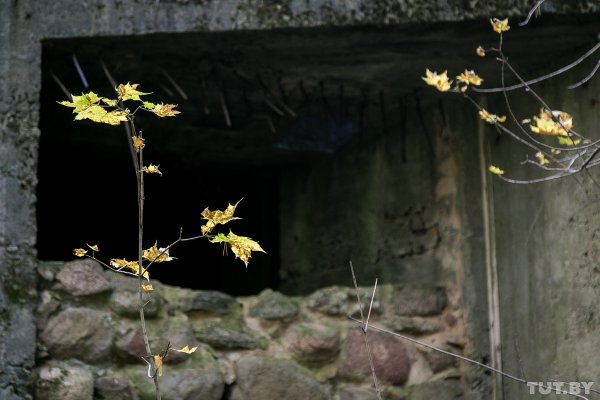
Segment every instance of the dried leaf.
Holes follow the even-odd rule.
[[[511,28],[508,24],[508,18],[504,19],[505,20],[500,20],[497,18],[491,18],[490,21],[494,31],[500,34],[509,30]]]
[[[124,85],[122,83],[115,88],[118,95],[119,99],[124,101],[129,100],[134,100],[141,101],[140,96],[143,95],[147,95],[151,93],[146,93],[138,91],[137,88],[140,84],[132,84],[128,83]]]
[[[241,199],[234,205],[228,204],[228,207],[223,211],[218,210],[214,211],[210,211],[207,207],[201,214],[202,218],[208,221],[201,227],[202,235],[209,233],[213,230],[216,225],[221,224],[226,224],[232,220],[242,219],[234,216],[235,210]]]
[[[145,147],[144,139],[138,136],[134,136],[136,135],[132,136],[132,143],[134,148],[136,152],[138,152]]]
[[[492,114],[487,111],[488,110],[482,109],[479,111],[479,115],[481,119],[491,124],[500,123],[504,123],[506,120],[506,116],[497,116],[496,114]]]
[[[556,110],[554,111],[550,111],[542,108],[540,111],[539,116],[533,116],[534,125],[530,125],[531,131],[538,134],[561,136],[569,136],[569,131],[573,126],[573,119],[568,113]],[[555,120],[561,121],[559,123]]]
[[[73,250],[73,254],[78,257],[82,257],[86,255],[88,251],[84,249],[80,248],[77,248]]]
[[[559,136],[557,137],[559,145],[568,146],[575,146],[581,143],[581,139],[573,139],[570,137]]]
[[[117,105],[117,100],[105,98],[103,97],[99,99],[108,106],[111,107],[116,107]]]
[[[251,257],[251,251],[258,251],[266,253],[257,242],[247,237],[239,236],[230,231],[227,237],[229,240],[229,244],[236,258],[240,258],[244,263],[247,268],[249,260]]]
[[[456,77],[457,80],[464,83],[468,85],[471,84],[477,86],[481,85],[483,79],[476,74],[473,70],[465,70],[463,73]]]
[[[89,248],[95,252],[99,252],[100,251],[98,246],[96,245],[92,245],[86,244]]]
[[[187,345],[180,349],[172,349],[178,352],[186,353],[187,354],[191,354],[196,351],[198,347],[193,347],[190,349]]]
[[[478,46],[476,50],[476,54],[480,57],[485,57],[486,53],[483,47],[482,46]]]
[[[437,72],[433,72],[426,68],[426,76],[421,78],[429,85],[434,87],[438,90],[442,92],[446,92],[450,89],[452,81],[448,81],[447,71],[445,71],[441,74],[437,74]]]
[[[156,104],[154,108],[152,110],[157,116],[162,117],[173,116],[173,117],[181,113],[178,111],[173,109],[178,106],[177,105],[169,104],[164,104],[160,103],[162,104]]]
[[[159,166],[151,164],[149,166],[145,166],[143,167],[143,171],[147,173],[156,173],[162,176],[162,172],[159,170]]]
[[[160,355],[156,355],[154,356],[153,356],[155,368],[158,375],[158,376],[162,376],[163,370],[163,357]]]
[[[148,292],[153,291],[153,286],[151,285],[146,285],[142,284],[141,286],[143,290],[143,291]]]
[[[175,258],[169,256],[169,251],[164,248],[157,248],[157,242],[156,242],[150,249],[143,250],[142,257],[143,258],[151,262],[159,263],[173,260]]]
[[[134,261],[129,261],[125,259],[111,259],[110,266],[118,270],[124,269],[132,272],[138,276],[140,271],[139,266],[138,262]],[[142,276],[149,281],[149,275],[147,271],[144,271]]]
[[[505,172],[501,169],[492,165],[489,166],[489,171],[494,174],[499,175],[503,175],[504,173]]]
[[[548,165],[550,162],[541,151],[535,154],[536,159],[537,159],[539,164],[543,166],[546,165]]]

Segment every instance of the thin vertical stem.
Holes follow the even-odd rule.
[[[144,186],[143,163],[143,148],[139,148],[136,157],[134,157],[134,162],[136,170],[138,209],[138,279],[139,311],[141,325],[145,347],[147,355],[150,359],[151,364],[154,371],[153,378],[157,400],[161,400],[161,396],[159,384],[159,380],[150,345],[145,319],[144,309],[143,288],[142,289],[144,271],[142,254],[143,254],[144,211]],[[141,137],[141,133],[137,134],[133,120],[130,120],[131,131],[133,135]]]

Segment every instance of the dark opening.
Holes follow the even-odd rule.
[[[48,40],[43,43],[38,202],[38,253],[40,260],[71,260],[73,248],[97,242],[104,258],[134,258],[137,238],[135,181],[124,128],[73,121],[70,110],[55,103],[67,98],[60,85],[76,95],[89,90],[110,97],[115,92],[109,81],[140,83],[143,91],[154,92],[148,100],[179,104],[182,115],[168,120],[141,113],[135,122],[147,140],[145,160],[159,165],[165,176],[147,176],[146,248],[156,240],[161,247],[176,239],[181,226],[186,237],[197,234],[202,223],[200,213],[204,208],[221,209],[243,198],[237,213],[245,219],[231,223],[233,232],[257,239],[269,254],[255,254],[248,269],[230,254],[224,258],[220,247],[197,241],[177,246],[171,253],[179,260],[153,268],[152,275],[163,282],[187,287],[220,290],[235,295],[254,294],[267,287],[301,294],[325,285],[351,284],[346,267],[350,257],[371,276],[387,277],[389,282],[416,274],[427,276],[436,269],[428,242],[437,243],[435,235],[409,229],[413,220],[433,211],[433,134],[424,125],[442,98],[419,80],[425,66],[447,69],[453,74],[474,66],[490,86],[498,85],[497,66],[492,59],[478,62],[472,43],[490,43],[489,21],[474,22],[375,27],[295,29],[252,32],[188,33],[122,37],[100,37]],[[571,35],[558,35],[551,19],[544,19],[543,34],[532,38],[520,30],[509,36],[512,61],[527,60],[530,71],[546,67],[544,48],[548,37],[559,37],[562,45],[570,45]]]

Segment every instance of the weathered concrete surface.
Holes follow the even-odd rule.
[[[495,222],[504,367],[507,371],[522,372],[532,381],[598,381],[600,366],[596,349],[600,344],[600,321],[598,314],[600,276],[598,272],[600,209],[598,185],[591,180],[591,176],[598,182],[599,169],[590,169],[590,177],[585,173],[555,181],[523,186],[511,185],[495,179],[493,185]],[[586,85],[575,90],[568,90],[567,86],[581,79],[597,61],[593,60],[586,65],[552,84],[540,85],[536,89],[553,109],[566,111],[572,115],[575,131],[597,140],[600,117],[598,101],[600,82],[598,75]],[[492,163],[504,169],[509,177],[529,179],[544,176],[538,168],[519,165],[529,151],[503,136],[498,140],[491,140]],[[538,113],[540,107],[523,92],[512,97],[519,118]],[[543,399],[543,395],[530,396],[528,388],[505,382],[506,398],[522,398]],[[493,112],[503,112],[502,99],[494,99]]]

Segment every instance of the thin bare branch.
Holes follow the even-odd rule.
[[[598,61],[593,69],[589,75],[588,75],[583,79],[576,83],[572,85],[568,86],[568,89],[574,89],[584,84],[590,80],[598,70],[600,67],[600,60],[598,60]]]
[[[529,22],[531,18],[534,14],[545,1],[546,0],[538,0],[534,6],[529,12],[525,20],[518,24],[521,27],[526,26]]]
[[[541,82],[559,75],[570,70],[582,62],[587,58],[593,54],[600,49],[600,42],[599,42],[578,59],[571,63],[555,71],[537,78],[526,81],[522,83],[517,84],[505,87],[505,88],[500,87],[494,88],[472,88],[473,91],[480,93],[490,93],[506,91],[510,91],[523,88],[528,85],[532,85]]]

